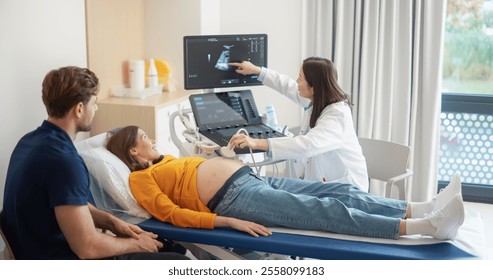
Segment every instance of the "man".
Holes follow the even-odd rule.
[[[49,117],[35,130],[27,134],[19,141],[12,154],[6,178],[2,227],[17,259],[101,259],[105,258],[122,259],[186,259],[183,255],[172,253],[157,253],[164,245],[156,239],[157,235],[144,231],[137,226],[125,222],[95,207],[90,203],[89,174],[85,165],[72,142],[79,131],[90,131],[93,118],[98,108],[96,102],[99,89],[99,81],[95,74],[87,69],[76,67],[65,67],[49,72],[42,83],[42,98]],[[115,236],[103,233],[96,228],[110,230]]]

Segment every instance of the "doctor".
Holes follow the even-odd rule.
[[[308,180],[336,182],[354,184],[364,191],[368,191],[368,179],[366,163],[354,129],[351,112],[351,102],[348,96],[339,86],[337,82],[337,72],[333,63],[328,59],[316,57],[309,57],[303,61],[297,81],[270,69],[254,65],[247,60],[240,63],[230,63],[230,65],[237,67],[236,72],[244,75],[254,74],[259,76],[258,80],[289,98],[296,103],[303,107],[304,111],[301,127],[300,134],[293,138],[254,139],[244,134],[238,134],[232,137],[229,144],[242,148],[247,146],[253,149],[268,151],[272,154],[272,159],[289,159],[285,176],[293,178],[299,178]]]

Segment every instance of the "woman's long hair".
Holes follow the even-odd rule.
[[[307,83],[314,89],[313,102],[313,109],[310,120],[310,128],[314,127],[317,120],[320,116],[322,112],[328,105],[342,101],[346,101],[350,107],[352,104],[349,97],[339,86],[337,80],[338,78],[337,71],[332,61],[328,59],[319,57],[309,57],[303,61],[302,69]]]
[[[137,145],[137,140],[139,127],[135,126],[128,126],[118,129],[108,132],[107,142],[106,146],[109,151],[114,154],[127,165],[131,171],[135,171],[145,169],[150,165],[147,163],[140,163],[131,155],[130,150]],[[157,161],[161,160],[163,157],[162,155]]]

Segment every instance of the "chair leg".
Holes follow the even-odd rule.
[[[394,185],[392,181],[391,183],[390,181],[385,184],[385,197],[390,198],[391,198],[391,193],[393,185]]]
[[[405,181],[399,181],[395,183],[386,182],[388,183],[385,186],[385,197],[390,198],[391,198],[391,192],[393,187],[396,187],[398,191],[398,199],[401,200],[406,200],[407,195],[406,192]]]
[[[398,191],[398,199],[401,200],[405,201],[407,200],[407,196],[405,184],[405,181],[402,181],[398,182],[394,185],[397,187]]]

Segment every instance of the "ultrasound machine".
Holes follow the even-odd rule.
[[[188,128],[185,137],[189,142],[199,143],[204,149],[211,148],[220,154],[220,148],[227,146],[230,139],[235,133],[244,133],[253,138],[261,138],[286,137],[283,133],[275,128],[270,127],[264,124],[258,111],[251,89],[237,90],[232,88],[262,85],[257,75],[243,75],[236,73],[235,68],[229,65],[230,62],[249,61],[258,66],[267,67],[267,34],[244,34],[242,35],[184,36],[184,86],[186,90],[201,89],[203,93],[190,95],[189,99],[196,127],[190,129],[191,124],[186,116],[180,115],[181,119]],[[234,148],[235,154],[259,153],[264,151],[251,151],[247,148]]]

